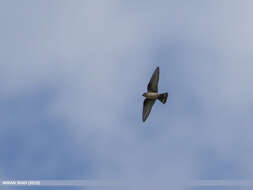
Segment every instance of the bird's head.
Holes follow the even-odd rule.
[[[143,93],[142,97],[143,95],[145,98],[147,93]]]

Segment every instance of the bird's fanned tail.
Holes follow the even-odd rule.
[[[164,105],[166,103],[168,95],[167,91],[166,93],[159,94],[158,98]]]

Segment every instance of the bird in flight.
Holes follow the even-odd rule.
[[[151,111],[152,107],[154,104],[157,98],[159,100],[164,104],[165,104],[167,100],[168,94],[167,92],[159,94],[158,91],[159,73],[159,67],[157,67],[152,76],[147,87],[147,92],[145,93],[143,93],[143,95],[145,98],[143,105],[143,109],[142,118],[143,122],[146,120],[149,115]]]

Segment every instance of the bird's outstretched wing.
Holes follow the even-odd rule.
[[[143,111],[142,116],[143,122],[146,120],[150,113],[152,109],[152,107],[156,100],[151,99],[147,99],[147,97],[144,101],[143,106]]]
[[[159,67],[157,67],[153,74],[147,87],[147,91],[150,92],[158,92],[158,88],[159,74]]]

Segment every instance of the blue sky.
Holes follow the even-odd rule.
[[[252,129],[253,96],[252,81],[253,40],[252,11],[253,1],[227,1],[223,0],[201,1],[118,1],[114,0],[102,1],[27,0],[21,1],[0,1],[0,87],[0,179],[101,179],[126,180],[131,182],[127,189],[190,189],[184,186],[185,182],[190,179],[253,179]],[[141,96],[156,66],[160,66],[160,79],[159,88],[161,92],[168,91],[170,95],[166,104],[156,103],[147,121],[143,123],[141,119],[143,97]],[[209,188],[201,187],[192,189],[204,190]],[[213,189],[229,189],[225,187]]]

